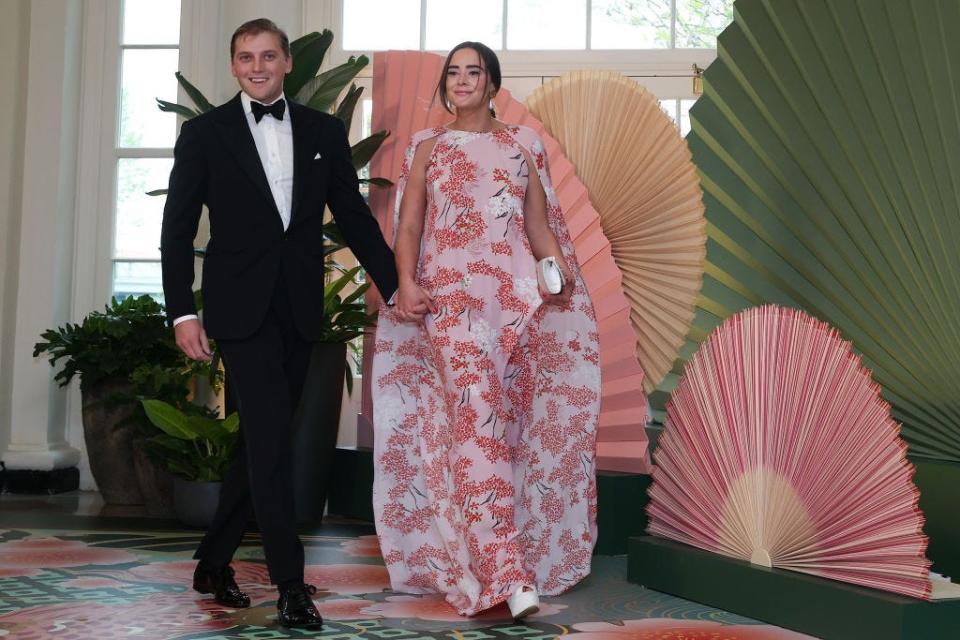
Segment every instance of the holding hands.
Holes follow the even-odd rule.
[[[433,298],[421,287],[412,281],[401,282],[398,289],[396,299],[396,313],[399,319],[404,322],[420,322],[427,312],[437,313],[437,306]]]

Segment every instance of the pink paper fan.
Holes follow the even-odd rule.
[[[798,310],[765,306],[742,311],[720,325],[694,355],[669,403],[650,491],[650,533],[757,564],[788,569],[921,598],[931,598],[931,583],[917,490],[912,482],[913,468],[905,457],[906,447],[870,373],[833,328]]]

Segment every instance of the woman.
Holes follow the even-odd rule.
[[[553,595],[565,591],[587,575],[596,534],[595,440],[600,380],[596,320],[549,177],[543,144],[532,130],[496,121],[491,107],[502,78],[495,53],[480,43],[464,42],[448,54],[437,90],[443,106],[456,117],[449,125],[414,134],[399,183],[395,251],[400,283],[394,306],[381,308],[373,368],[376,476],[374,502],[381,548],[395,591],[442,594],[462,615],[472,615],[506,600],[515,618],[538,611],[538,593]],[[557,295],[538,289],[537,261],[555,256],[566,282]]]

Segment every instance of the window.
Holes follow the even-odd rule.
[[[695,101],[691,99],[660,99],[659,101],[662,110],[673,119],[680,131],[681,135],[685,137],[689,133],[690,129],[689,111]]]
[[[159,111],[154,98],[176,99],[178,89],[174,73],[178,69],[180,32],[180,0],[123,0],[119,47],[120,51],[119,112],[115,144],[116,191],[114,201],[112,293],[118,297],[148,293],[162,300],[159,243],[164,197],[148,196],[148,191],[165,187],[173,161],[172,152],[177,133],[176,115]]]
[[[732,0],[343,0],[343,50],[364,51],[391,49],[447,50],[463,40],[478,40],[498,50],[573,50],[714,49],[717,35],[732,19]]]
[[[658,97],[665,112],[673,119],[684,136],[690,129],[688,112],[695,99],[692,89],[692,64],[705,69],[716,56],[716,37],[733,19],[733,0],[343,0],[337,3],[326,3],[328,11],[318,11],[310,29],[331,24],[341,26],[330,57],[335,64],[352,55],[387,49],[415,49],[444,52],[463,40],[479,40],[498,50],[503,76],[503,86],[521,101],[539,85],[574,68],[614,69],[637,81]],[[368,92],[363,101],[364,115],[361,122],[369,123],[370,100]],[[320,0],[307,0],[307,5],[319,6]],[[369,78],[371,66],[361,74]]]

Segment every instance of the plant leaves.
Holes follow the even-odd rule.
[[[204,113],[213,109],[214,107],[200,91],[193,85],[177,70],[175,76],[178,82],[184,89],[197,108],[197,113]]]
[[[195,434],[195,439],[203,441],[207,441],[217,446],[227,446],[233,439],[235,435],[225,429],[222,421],[218,419],[201,416],[189,416],[186,427],[191,433]]]
[[[393,186],[393,182],[386,178],[378,177],[373,177],[369,178],[359,178],[359,183],[368,183],[374,186],[379,187],[384,187],[384,188]]]
[[[324,296],[326,298],[334,297],[346,286],[354,282],[354,278],[361,268],[358,266],[352,268],[330,283],[325,287]]]
[[[157,189],[150,191],[146,192],[146,195],[151,196],[156,196],[165,195],[168,193],[168,189]]]
[[[367,282],[357,287],[355,291],[347,296],[343,301],[346,304],[352,303],[356,300],[361,298],[365,292],[369,289],[371,283]]]
[[[144,399],[142,404],[149,420],[166,434],[184,440],[196,440],[196,434],[188,430],[187,425],[188,417],[170,404],[157,399]]]
[[[235,433],[239,430],[240,422],[240,418],[238,413],[235,412],[230,415],[224,420],[223,425],[224,429],[229,433]]]
[[[360,141],[351,147],[351,155],[354,168],[358,170],[362,168],[368,164],[372,157],[391,133],[387,130],[382,130]]]
[[[351,56],[348,61],[324,72],[309,80],[297,94],[297,100],[317,110],[329,112],[342,91],[370,61],[366,56],[362,55],[358,57]]]
[[[172,112],[182,116],[189,120],[199,114],[199,113],[188,107],[175,103],[170,102],[156,98],[156,101],[160,110],[166,112]]]
[[[299,94],[306,83],[316,76],[325,55],[334,38],[332,31],[325,29],[322,33],[313,32],[291,43],[291,54],[293,58],[292,71],[284,78],[284,93],[289,96],[296,96],[300,103]]]
[[[349,132],[351,127],[352,119],[358,102],[365,88],[359,87],[355,84],[351,84],[350,88],[345,96],[336,109],[335,114],[344,124],[345,129]]]

